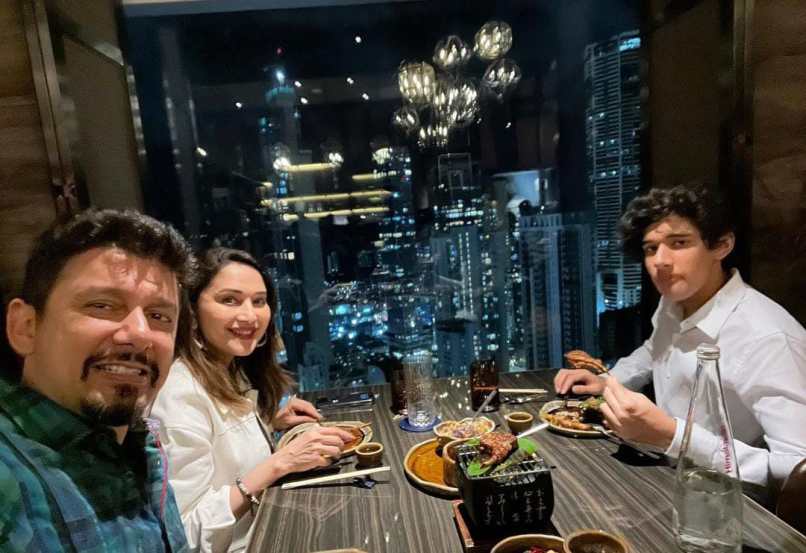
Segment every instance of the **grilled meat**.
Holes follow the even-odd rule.
[[[585,369],[596,374],[602,374],[608,372],[608,369],[599,358],[594,358],[583,350],[573,350],[565,353],[565,358],[569,364],[573,369]]]
[[[491,432],[485,434],[480,437],[479,450],[481,454],[482,461],[481,462],[482,466],[490,466],[498,464],[505,459],[516,446],[517,442],[517,438],[512,434],[499,432]]]

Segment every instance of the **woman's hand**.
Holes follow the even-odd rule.
[[[296,472],[300,472],[328,465],[339,458],[342,450],[353,438],[352,434],[343,430],[333,427],[317,427],[307,431],[276,452],[273,457],[283,475]]]
[[[285,430],[294,426],[307,422],[317,422],[322,419],[322,416],[311,403],[300,398],[292,397],[283,408],[278,411],[272,421],[273,428],[277,430]]]

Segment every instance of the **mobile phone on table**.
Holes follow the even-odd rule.
[[[353,406],[370,405],[374,404],[374,396],[368,392],[353,392],[349,393],[321,397],[315,400],[315,405],[318,410],[323,411]]]

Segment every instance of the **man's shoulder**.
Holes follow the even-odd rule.
[[[796,341],[806,343],[806,329],[782,306],[769,297],[752,287],[748,286],[742,299],[733,314],[728,320],[728,324],[739,328],[744,337],[743,342],[750,343],[758,340],[771,339],[777,336],[785,336]]]
[[[0,412],[0,481],[0,543],[3,551],[28,551],[31,544],[38,543],[49,551],[62,551],[61,543],[52,521],[48,518],[51,511],[47,498],[47,494],[40,480],[21,451],[31,445],[26,437],[9,430],[8,421]],[[32,450],[31,455],[36,456],[37,452]]]

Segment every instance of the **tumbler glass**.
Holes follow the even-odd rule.
[[[406,402],[409,425],[416,428],[424,428],[432,426],[436,418],[436,411],[432,383],[432,360],[430,352],[424,350],[420,350],[405,356],[402,361],[403,365],[406,385]]]
[[[487,396],[498,388],[499,380],[498,367],[493,357],[476,359],[471,363],[469,376],[471,397],[471,406],[473,411],[477,410],[483,403]],[[500,398],[497,393],[496,395],[485,408],[485,412],[495,411],[500,407]]]

